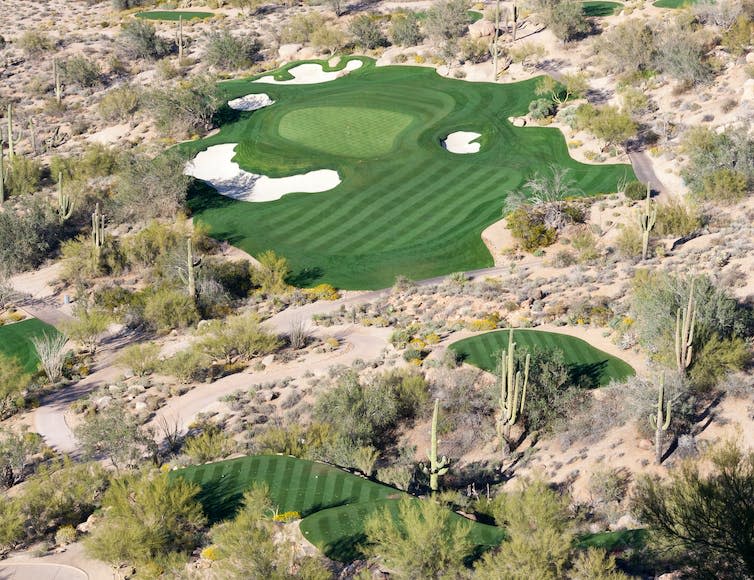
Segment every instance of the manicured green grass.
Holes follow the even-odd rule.
[[[585,341],[578,338],[556,333],[535,330],[518,329],[514,330],[514,340],[518,348],[530,348],[539,347],[546,350],[561,349],[575,379],[586,375],[595,385],[603,386],[609,383],[611,379],[620,380],[635,374],[634,369],[623,361],[595,348]],[[501,330],[474,336],[454,343],[449,346],[466,362],[490,372],[496,372],[501,351],[507,347],[509,330]]]
[[[399,499],[408,496],[404,492],[351,474],[335,467],[286,456],[266,455],[246,457],[178,470],[172,473],[172,477],[181,477],[202,487],[199,498],[211,523],[232,517],[239,507],[244,492],[256,482],[266,482],[269,487],[271,499],[281,512],[298,511],[303,517],[300,528],[306,537],[329,557],[342,561],[350,561],[360,556],[358,545],[364,541],[364,523],[367,516],[375,510],[387,505],[395,515]],[[458,522],[468,521],[471,526],[472,539],[481,548],[499,544],[504,534],[499,528],[470,521],[456,515]]]
[[[623,6],[623,4],[619,2],[605,1],[586,1],[582,3],[584,14],[589,17],[603,17],[612,15],[619,11]]]
[[[467,12],[468,20],[469,24],[476,22],[483,18],[483,14],[475,10],[468,10]],[[425,19],[427,14],[426,11],[419,11],[415,12],[417,19],[421,21]]]
[[[163,21],[177,21],[182,17],[183,20],[202,19],[211,18],[214,14],[210,12],[180,11],[157,11],[147,11],[136,13],[135,16],[143,19]]]
[[[474,83],[441,77],[431,68],[403,66],[375,67],[373,59],[361,58],[364,66],[334,81],[311,85],[276,85],[239,80],[220,83],[224,98],[230,99],[253,93],[268,93],[276,104],[254,112],[241,113],[225,109],[221,113],[224,123],[218,135],[181,145],[181,149],[192,155],[215,144],[238,143],[235,160],[246,171],[280,177],[321,169],[337,169],[343,182],[335,189],[317,194],[289,194],[276,201],[261,203],[242,202],[219,195],[202,183],[194,188],[189,204],[197,220],[208,225],[212,236],[229,242],[254,255],[271,248],[289,259],[293,272],[290,282],[301,287],[327,281],[343,289],[373,289],[391,286],[398,274],[416,279],[493,266],[493,259],[481,239],[481,231],[500,218],[506,192],[517,188],[536,172],[545,170],[551,164],[566,168],[586,195],[614,191],[619,180],[635,177],[629,165],[594,166],[578,163],[569,156],[563,134],[558,129],[534,127],[516,128],[506,119],[526,113],[538,79],[512,84]],[[468,155],[452,154],[441,147],[441,140],[454,131],[479,131],[481,152]],[[274,73],[278,79],[290,77],[286,70],[301,63],[293,63]],[[298,130],[295,120],[305,124]]]
[[[59,334],[55,328],[35,318],[0,326],[0,353],[17,358],[28,373],[37,371],[39,360],[30,339],[37,336]]]
[[[698,0],[659,0],[653,4],[656,7],[672,9],[678,9],[687,6],[695,4]]]

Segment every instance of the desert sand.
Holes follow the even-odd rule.
[[[359,60],[351,60],[346,65],[343,70],[339,71],[325,72],[321,64],[310,63],[299,65],[288,70],[288,72],[295,78],[282,81],[275,79],[273,75],[267,75],[255,80],[254,82],[276,84],[314,84],[331,81],[361,67],[363,62]]]

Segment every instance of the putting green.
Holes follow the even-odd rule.
[[[139,18],[151,20],[164,21],[177,21],[182,18],[184,20],[212,18],[211,17],[215,15],[211,12],[185,11],[147,11],[136,13],[135,16]]]
[[[625,362],[594,347],[582,339],[562,334],[537,330],[515,329],[514,334],[514,341],[519,348],[533,348],[537,347],[547,350],[561,350],[574,378],[578,379],[586,375],[594,385],[603,386],[613,380],[621,380],[636,373],[634,369]],[[509,330],[502,330],[485,333],[450,344],[450,348],[454,351],[466,362],[490,372],[496,372],[501,351],[507,347]]]
[[[362,67],[330,82],[309,85],[254,83],[252,79],[228,81],[218,85],[227,100],[255,93],[267,93],[276,104],[253,112],[221,111],[222,129],[211,137],[179,146],[191,156],[215,144],[237,143],[235,160],[245,171],[282,178],[324,168],[338,171],[342,183],[325,193],[291,193],[275,201],[254,204],[221,196],[202,182],[194,187],[188,203],[196,219],[208,226],[212,237],[226,241],[254,255],[271,248],[289,259],[293,273],[289,281],[301,287],[326,282],[345,289],[373,289],[391,286],[398,274],[416,279],[493,266],[493,259],[480,236],[483,229],[500,219],[506,191],[518,188],[529,178],[552,164],[566,169],[586,195],[615,191],[618,181],[634,178],[630,165],[584,165],[570,158],[563,134],[555,128],[515,128],[507,118],[526,114],[538,79],[512,84],[475,83],[440,77],[433,68],[404,66],[375,67],[372,59],[360,57]],[[480,153],[460,155],[444,150],[440,142],[455,130],[480,132]],[[296,62],[274,72],[276,79],[290,78],[287,70],[302,63]],[[327,72],[345,67],[345,58],[335,68],[316,60]]]
[[[15,357],[19,360],[25,371],[31,373],[37,370],[39,362],[36,352],[31,341],[33,337],[40,337],[45,334],[52,335],[58,334],[57,329],[35,318],[0,326],[0,353]]]
[[[613,15],[623,7],[623,4],[619,2],[605,1],[586,1],[582,3],[584,15],[590,17],[603,17]]]
[[[281,117],[278,129],[281,137],[319,152],[348,157],[373,157],[387,154],[394,148],[396,139],[411,123],[413,119],[408,115],[386,110],[360,107],[308,107],[290,111]]]
[[[181,477],[202,487],[199,499],[211,523],[232,517],[240,505],[243,493],[256,482],[266,482],[269,487],[271,499],[280,512],[297,511],[302,515],[301,529],[305,536],[329,557],[342,561],[350,561],[361,555],[358,546],[364,539],[364,521],[369,514],[381,507],[388,506],[393,514],[397,513],[398,500],[408,495],[398,490],[352,474],[338,468],[323,464],[281,455],[262,455],[245,457],[177,470],[171,473],[171,477]],[[498,545],[504,534],[500,528],[469,521],[456,514],[457,522],[470,522],[473,540],[480,547]]]

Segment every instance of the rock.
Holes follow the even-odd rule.
[[[637,448],[645,450],[649,450],[653,448],[653,444],[650,440],[646,439],[642,439],[637,442]]]
[[[112,401],[112,397],[108,396],[104,396],[95,400],[95,405],[98,409],[102,409],[107,407]]]
[[[754,52],[749,52],[746,56],[746,63],[749,64],[754,64]]]
[[[469,36],[472,38],[477,38],[488,37],[493,35],[495,31],[495,24],[483,19],[469,25]]]
[[[269,402],[279,397],[279,393],[275,391],[271,390],[261,390],[256,393],[258,399],[263,402]]]
[[[278,56],[283,60],[293,60],[298,52],[303,46],[300,44],[290,43],[292,44],[284,44],[279,47],[278,52]]]
[[[275,354],[270,354],[263,358],[261,362],[265,367],[267,367],[274,362],[275,358]]]
[[[615,524],[611,525],[610,528],[613,531],[617,530],[632,529],[636,529],[641,525],[631,514],[625,514],[617,520]]]
[[[146,410],[148,407],[147,403],[143,401],[137,401],[134,406],[134,411],[139,412]]]
[[[754,101],[754,79],[748,79],[743,83],[743,88],[742,99],[745,100]]]
[[[523,117],[512,117],[508,120],[516,127],[524,127],[526,124],[526,119]]]
[[[94,513],[88,517],[86,521],[79,524],[76,528],[77,531],[83,534],[89,533],[96,522],[98,518]]]

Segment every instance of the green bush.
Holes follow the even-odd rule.
[[[703,190],[697,197],[706,201],[721,202],[727,204],[732,204],[736,203],[744,198],[748,191],[748,183],[747,176],[742,172],[726,168],[721,168],[704,177],[703,182]]]
[[[459,57],[461,61],[468,62],[474,64],[482,63],[490,58],[489,43],[487,39],[481,38],[475,39],[466,37],[459,42]]]
[[[148,109],[160,130],[167,135],[183,136],[198,131],[206,131],[212,128],[215,114],[222,103],[216,84],[216,79],[210,76],[195,76],[190,79],[173,87],[155,89],[145,94],[144,101]]]
[[[555,105],[550,99],[535,99],[529,103],[529,114],[533,119],[540,120],[552,116],[555,111]]]
[[[61,66],[63,79],[69,84],[74,84],[84,88],[90,88],[98,86],[102,84],[101,71],[99,65],[94,61],[90,60],[83,56],[74,56],[63,62]]]
[[[280,347],[281,342],[275,334],[267,332],[261,325],[257,314],[253,313],[214,321],[202,327],[201,331],[203,338],[195,346],[213,359],[223,359],[229,363],[236,356],[247,361],[258,356],[264,356],[273,352]]]
[[[18,40],[17,43],[19,47],[30,57],[38,57],[43,53],[52,49],[55,43],[45,34],[35,30],[31,29],[24,32]]]
[[[615,240],[616,248],[620,255],[627,258],[635,258],[641,256],[642,252],[642,233],[638,225],[633,224],[629,225],[624,225],[621,229]]]
[[[323,16],[317,12],[313,12],[308,14],[296,14],[290,18],[286,25],[284,25],[281,31],[281,43],[308,43],[314,32],[326,26],[325,20]]]
[[[647,185],[639,181],[635,180],[629,182],[625,185],[624,192],[625,197],[631,200],[638,201],[646,199],[647,193]]]
[[[132,371],[134,375],[142,377],[152,373],[159,367],[159,360],[160,346],[155,343],[147,343],[143,344],[134,344],[124,349],[118,359],[118,364],[126,367]]]
[[[7,274],[29,269],[37,266],[47,259],[60,236],[61,225],[58,216],[52,209],[47,201],[36,196],[31,198],[24,198],[21,203],[21,211],[17,213],[13,211],[0,211],[0,275]]]
[[[241,69],[250,67],[259,56],[261,44],[256,37],[248,35],[235,36],[227,30],[216,32],[211,32],[208,36],[205,52],[205,60],[209,65],[218,69],[228,71]]]
[[[674,200],[670,200],[657,206],[658,211],[654,231],[661,236],[686,236],[698,230],[703,224],[703,220],[697,208],[687,205],[682,202]]]
[[[590,24],[588,19],[584,17],[582,3],[571,1],[562,1],[564,2],[553,3],[545,10],[543,15],[544,21],[547,26],[560,41],[568,42],[584,35],[590,30]]]
[[[124,121],[128,119],[138,110],[140,102],[140,90],[129,85],[125,85],[114,89],[105,94],[100,102],[98,109],[99,113],[103,120],[108,121]]]
[[[147,296],[144,308],[144,318],[157,332],[167,332],[174,329],[184,328],[199,322],[199,314],[193,299],[184,292],[168,288],[161,288]]]
[[[541,214],[531,208],[521,207],[511,212],[507,217],[507,226],[513,236],[519,243],[524,250],[532,252],[540,248],[549,246],[555,243],[557,236],[557,231],[553,228],[547,227]]]
[[[42,168],[40,163],[30,158],[20,155],[16,155],[6,163],[6,193],[12,195],[27,195],[36,193],[40,185],[42,174]]]
[[[165,374],[175,377],[179,382],[186,384],[203,379],[207,373],[207,368],[209,364],[208,358],[202,353],[192,348],[177,352],[171,357],[164,360],[160,366],[160,370]]]
[[[218,428],[214,428],[206,430],[200,434],[188,438],[185,444],[184,451],[191,459],[196,464],[202,464],[227,457],[235,451],[237,446],[235,441],[228,435]]]
[[[392,15],[389,33],[389,38],[393,44],[404,47],[415,46],[421,43],[423,39],[420,28],[418,18],[414,12],[400,13]]]
[[[363,49],[370,50],[387,44],[386,39],[380,30],[379,23],[375,16],[367,14],[360,14],[350,21],[348,28],[348,32],[352,35],[357,46]]]
[[[141,19],[131,19],[123,26],[118,38],[118,42],[121,50],[127,58],[143,59],[154,60],[159,59],[173,52],[175,45],[173,41],[162,38],[157,35],[155,27],[152,24]]]

